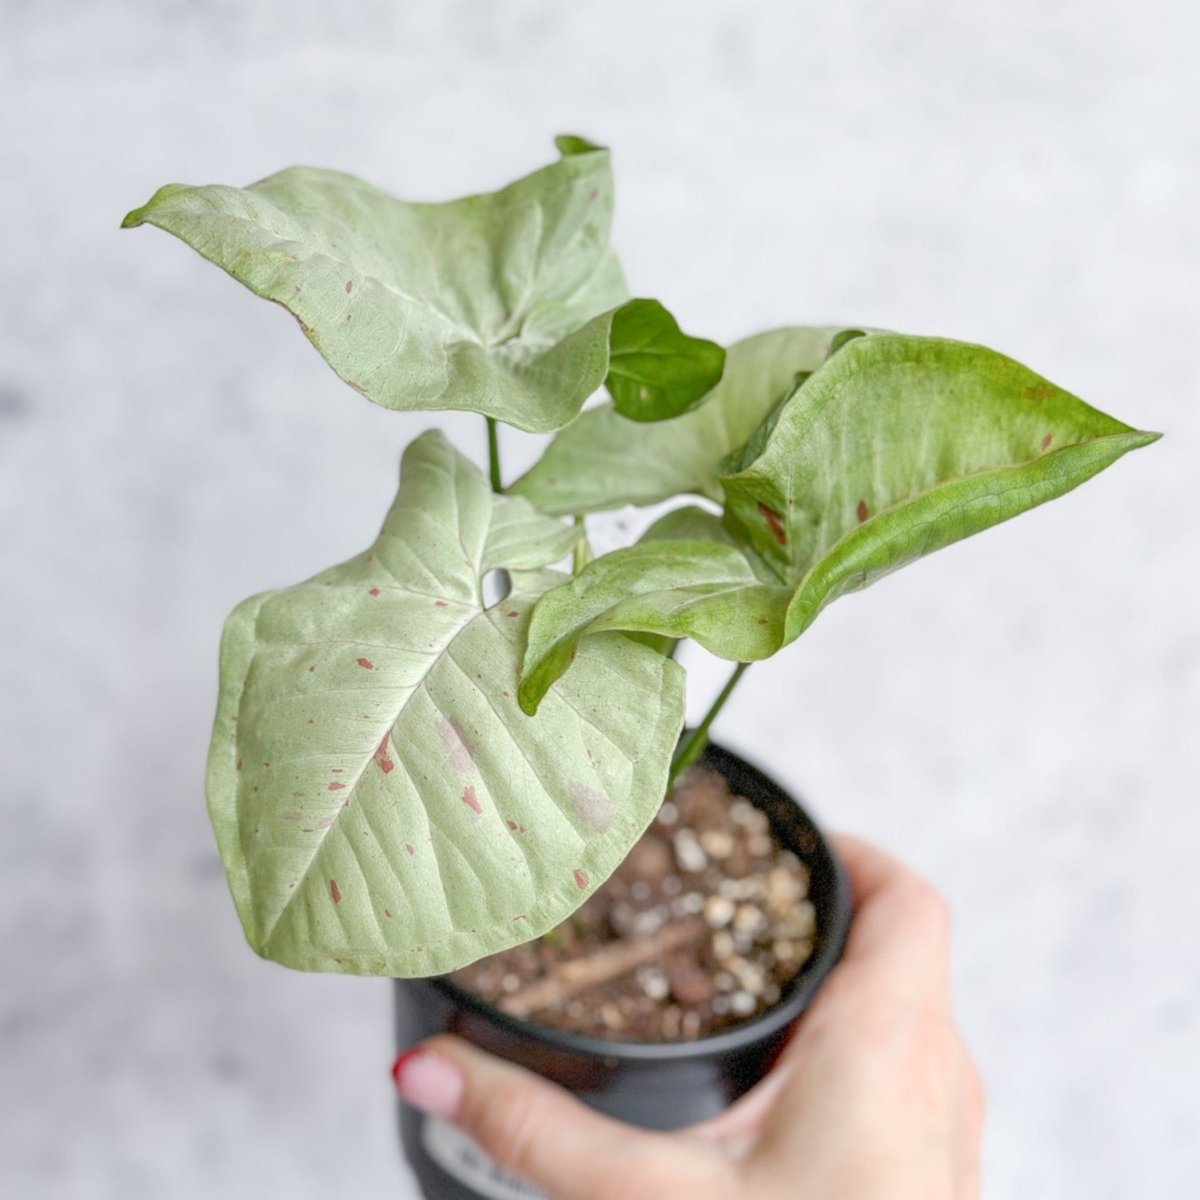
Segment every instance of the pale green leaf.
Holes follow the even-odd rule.
[[[723,376],[699,407],[672,420],[645,426],[621,416],[610,403],[585,411],[553,440],[542,459],[509,490],[530,498],[541,510],[556,514],[598,511],[628,504],[646,505],[688,492],[721,500],[718,465],[724,456],[748,440],[799,372],[813,371],[824,361],[841,326],[785,328],[751,337],[728,348]]]
[[[791,590],[779,584],[764,584],[741,549],[724,541],[654,539],[606,554],[592,562],[570,581],[546,593],[537,604],[530,624],[519,695],[523,710],[535,713],[551,685],[568,669],[586,636],[612,630],[674,638],[689,637],[721,657],[743,660],[766,658],[781,646]]]
[[[619,630],[668,637],[691,637],[718,656],[743,661],[767,657],[799,635],[831,599],[864,586],[906,563],[1063,494],[1128,452],[1155,439],[1099,412],[1010,359],[984,348],[945,340],[879,334],[849,340],[817,371],[792,387],[745,449],[729,457],[738,470],[721,478],[728,497],[724,530],[718,535],[711,516],[694,510],[670,514],[648,540],[597,559],[572,581],[546,593],[534,609],[522,675],[520,702],[531,712],[592,632]]]
[[[575,139],[563,159],[493,193],[437,204],[404,202],[353,176],[314,168],[291,168],[247,187],[169,185],[124,219],[126,228],[149,222],[175,235],[259,295],[285,306],[332,368],[354,388],[387,409],[473,410],[526,430],[549,431],[565,425],[606,378],[612,311],[628,299],[621,271],[609,244],[613,197],[608,153]]]
[[[1156,435],[1141,433],[1095,409],[1006,356],[980,346],[936,338],[878,334],[851,341],[796,390],[776,416],[755,457],[723,477],[729,527],[752,546],[796,592],[788,611],[787,639],[797,636],[829,601],[911,561],[1065,493]]]
[[[231,615],[223,638],[220,700],[208,771],[209,808],[246,937],[259,953],[295,968],[403,976],[442,973],[551,929],[579,905],[619,863],[661,803],[670,758],[683,720],[682,673],[675,664],[619,635],[590,639],[570,676],[552,689],[536,719],[521,713],[516,698],[519,663],[531,607],[540,593],[565,577],[544,567],[569,553],[577,532],[537,513],[523,500],[493,496],[485,478],[436,432],[415,440],[404,456],[400,490],[379,537],[369,551],[302,584],[248,600]],[[514,591],[489,610],[480,599],[485,574],[510,568]]]
[[[639,422],[655,422],[676,417],[697,406],[721,379],[726,353],[718,344],[684,334],[672,315],[656,300],[634,299],[614,313],[611,331],[609,371],[605,382],[617,413]]]
[[[745,548],[740,546],[735,537],[725,529],[720,517],[699,507],[689,506],[671,511],[653,523],[639,538],[640,542],[669,540],[722,542],[745,553]],[[627,635],[665,655],[673,657],[680,639],[674,636],[629,630]],[[576,574],[591,560],[591,556],[576,569]],[[773,580],[771,572],[760,563],[766,571],[767,578]]]
[[[716,542],[735,549],[746,558],[760,581],[773,584],[778,582],[769,568],[752,551],[739,543],[732,533],[726,530],[720,517],[699,507],[689,506],[669,512],[657,520],[641,536],[640,543],[655,541]],[[665,655],[674,656],[679,636],[630,629],[627,635]]]

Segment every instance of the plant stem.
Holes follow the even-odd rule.
[[[503,489],[500,465],[497,424],[495,419],[489,416],[485,418],[487,425],[490,477],[492,489],[495,493],[501,493]]]
[[[746,661],[738,664],[701,722],[677,752],[672,763],[668,781],[668,788],[673,785],[680,773],[694,762],[700,755],[708,743],[708,730],[733,691],[737,683],[750,664]]]
[[[581,531],[582,535],[575,545],[573,551],[573,574],[577,575],[593,558],[591,547],[587,537],[584,516],[580,514],[574,514],[574,525]]]

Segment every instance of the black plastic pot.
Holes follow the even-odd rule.
[[[777,837],[800,856],[811,869],[810,897],[817,911],[816,951],[775,1007],[758,1019],[707,1038],[672,1044],[637,1044],[597,1039],[539,1026],[510,1017],[443,978],[395,981],[397,1039],[402,1050],[435,1033],[453,1032],[492,1053],[526,1067],[562,1085],[597,1110],[645,1128],[672,1129],[715,1116],[765,1075],[786,1041],[789,1031],[841,954],[852,910],[848,882],[830,847],[801,805],[768,777],[730,752],[710,743],[701,762],[725,776],[735,794],[744,796],[766,813]],[[427,1200],[531,1200],[540,1193],[503,1173],[456,1130],[401,1103],[399,1121],[404,1150]]]

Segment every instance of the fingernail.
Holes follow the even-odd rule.
[[[393,1065],[392,1073],[398,1092],[404,1101],[426,1113],[452,1119],[457,1113],[465,1087],[464,1075],[458,1065],[431,1051],[417,1048],[400,1054]]]

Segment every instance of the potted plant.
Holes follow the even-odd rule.
[[[303,583],[248,599],[228,618],[222,642],[220,695],[207,777],[209,811],[245,935],[256,952],[293,968],[436,980],[400,989],[401,1041],[452,1026],[575,1087],[598,1105],[648,1123],[680,1124],[733,1097],[759,1076],[838,951],[848,917],[846,889],[828,845],[789,796],[730,753],[708,746],[708,728],[748,665],[795,641],[830,601],[930,552],[1064,493],[1156,435],[1132,430],[999,353],[966,343],[841,326],[780,328],[723,348],[686,334],[658,301],[629,298],[608,238],[613,195],[607,151],[581,138],[559,138],[560,160],[496,192],[441,204],[404,203],[351,176],[303,167],[243,188],[166,186],[124,222],[160,226],[296,317],[305,335],[345,382],[372,401],[392,409],[480,413],[490,435],[488,476],[433,430],[404,450],[398,496],[369,549]],[[713,1022],[656,1042],[566,1030],[441,978],[484,957],[532,942],[553,959],[564,921],[600,890],[652,823],[673,780],[700,759],[760,809],[806,887],[816,928],[793,974]],[[507,1195],[470,1152],[406,1117],[406,1139],[429,1195]],[[673,651],[684,637],[737,665],[706,718],[683,738],[684,676]],[[584,522],[588,513],[686,498],[633,544],[592,559]],[[496,433],[498,424],[555,436],[532,471],[505,488]],[[734,919],[726,904],[703,916],[719,932]],[[583,409],[602,385],[610,399]]]

